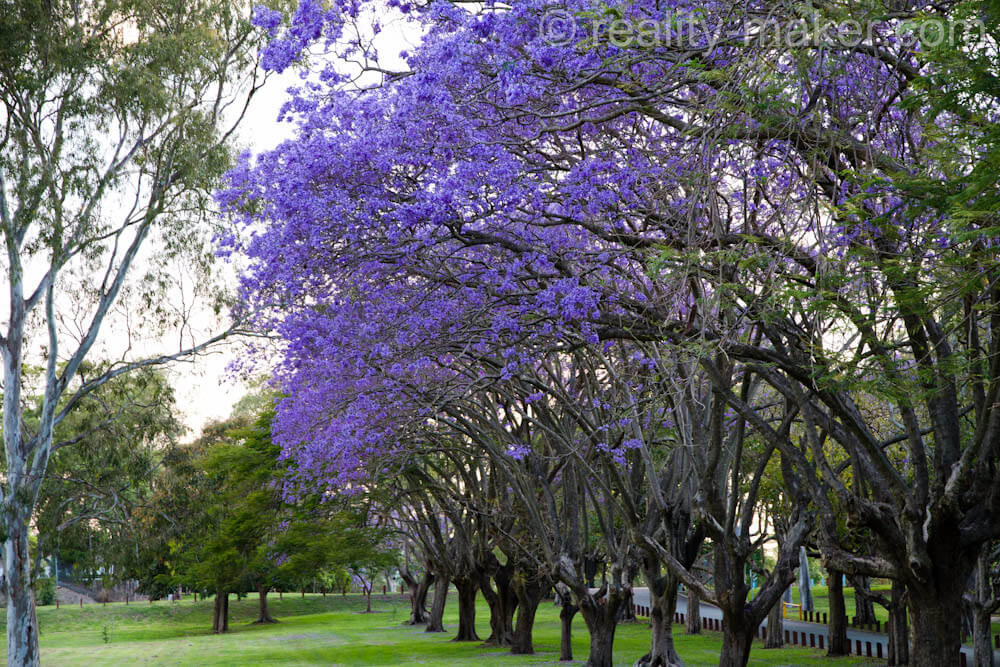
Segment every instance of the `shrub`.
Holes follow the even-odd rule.
[[[40,577],[35,582],[35,588],[36,604],[40,606],[55,604],[56,596],[56,583],[54,578],[50,577]]]

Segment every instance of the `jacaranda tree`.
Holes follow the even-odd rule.
[[[547,357],[610,341],[656,342],[673,347],[698,370],[667,369],[678,397],[702,392],[708,421],[686,435],[720,443],[720,456],[740,452],[747,439],[721,437],[726,418],[781,458],[783,478],[799,513],[782,549],[797,559],[799,541],[814,523],[827,564],[846,574],[889,577],[907,588],[913,665],[957,661],[961,630],[954,612],[983,543],[1000,533],[1000,492],[994,472],[1000,462],[997,268],[992,183],[978,172],[978,191],[945,197],[984,154],[993,101],[967,108],[989,81],[981,66],[974,84],[937,106],[924,83],[954,63],[933,46],[963,33],[953,21],[978,15],[962,2],[926,11],[894,3],[824,3],[818,8],[769,3],[524,3],[467,8],[461,3],[391,4],[423,31],[421,45],[406,55],[403,72],[378,64],[365,4],[323,6],[306,0],[283,27],[281,14],[261,12],[257,20],[274,35],[263,60],[275,69],[305,61],[305,47],[323,43],[332,55],[366,63],[362,73],[327,65],[286,107],[299,123],[296,138],[234,170],[220,200],[246,227],[229,244],[253,259],[244,281],[244,297],[286,344],[279,373],[287,398],[279,407],[274,431],[306,485],[339,487],[364,477],[366,460],[401,448],[400,430],[497,381],[512,380]],[[718,550],[715,564],[728,572],[727,630],[720,665],[745,665],[751,633],[770,605],[740,607],[746,590],[738,564],[749,546],[732,539],[734,559]],[[722,537],[748,534],[752,505],[736,511],[743,472],[729,470],[715,496],[700,494],[693,511]],[[859,553],[838,537],[839,512],[875,539],[875,553]],[[496,376],[473,371],[501,359]],[[971,201],[987,210],[962,216]],[[676,577],[685,569],[665,556]]]

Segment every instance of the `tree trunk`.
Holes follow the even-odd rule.
[[[659,576],[659,563],[652,567],[647,560],[645,575],[649,582],[651,635],[650,640],[650,652],[636,663],[636,667],[683,667],[684,663],[676,651],[672,631],[672,624],[677,605],[678,579],[671,575]]]
[[[5,585],[7,597],[7,631],[8,665],[12,667],[28,666],[33,667],[39,665],[38,627],[36,617],[34,593],[31,584],[31,564],[29,552],[28,523],[8,514],[7,527],[9,534],[3,544]]]
[[[479,586],[490,612],[490,634],[483,644],[490,645],[501,645],[501,639],[497,639],[502,635],[502,613],[501,613],[499,596],[492,586],[490,575],[484,570],[480,572],[480,579]]]
[[[767,631],[764,646],[765,649],[772,649],[783,648],[783,602],[780,598],[772,607],[769,612],[767,619]]]
[[[718,667],[745,667],[748,661],[752,642],[752,634],[741,621],[730,623],[724,617],[723,626],[723,644]],[[772,633],[768,632],[768,637]]]
[[[966,577],[954,577],[950,587],[941,586],[942,582],[924,587],[909,586],[907,593],[910,628],[910,667],[940,667],[960,664],[961,629],[962,619],[959,611]]]
[[[989,573],[989,562],[985,546],[979,553],[974,575],[975,581],[973,596],[973,642],[974,654],[973,663],[974,667],[994,667],[991,620],[992,590]]]
[[[870,581],[868,577],[858,575],[851,578],[854,586],[855,600],[855,623],[862,625],[870,625],[875,623],[876,619],[874,608],[874,603],[870,596]]]
[[[973,636],[974,656],[973,663],[974,667],[994,667],[991,622],[991,616],[989,611],[977,606],[973,619]]]
[[[803,612],[814,610],[813,600],[811,590],[811,578],[809,568],[809,562],[805,547],[800,547],[799,561],[798,584],[800,595],[801,608]]]
[[[213,633],[220,633],[221,605],[221,594],[217,591],[213,603]]]
[[[560,656],[560,661],[573,661],[572,638],[572,622],[579,608],[573,602],[568,593],[564,594],[560,594],[561,603],[560,618],[561,625]]]
[[[623,588],[624,597],[623,602],[619,608],[619,615],[618,622],[636,622],[637,618],[635,614],[633,594],[631,584]]]
[[[513,569],[508,566],[499,566],[492,575],[497,586],[495,592],[490,582],[490,577],[485,571],[480,573],[480,589],[489,606],[491,634],[485,643],[490,645],[501,646],[510,646],[513,638],[513,623],[514,611],[517,605],[517,599],[510,585],[510,573]]]
[[[595,588],[595,579],[598,567],[598,559],[592,555],[584,555],[583,560],[584,577],[586,581],[588,588]]]
[[[519,599],[517,616],[511,648],[511,654],[533,654],[533,624],[540,598],[536,601]]]
[[[613,667],[613,647],[615,632],[617,625],[619,608],[623,601],[624,593],[621,589],[610,589],[604,599],[596,600],[591,594],[579,601],[580,610],[587,625],[590,636],[590,650],[585,667]]]
[[[847,630],[846,605],[843,590],[843,574],[839,571],[828,568],[828,599],[829,603],[828,636],[829,643],[827,656],[841,656],[849,654]]]
[[[613,667],[613,647],[616,622],[604,622],[594,628],[590,629],[590,650],[585,667]]]
[[[522,573],[518,572],[512,579],[512,585],[518,599],[517,616],[511,648],[511,654],[533,654],[533,627],[535,615],[543,595],[544,591],[540,583],[534,579],[527,580]]]
[[[217,591],[214,603],[213,620],[213,632],[217,634],[228,632],[229,628],[228,607],[228,591]]]
[[[410,590],[410,595],[411,611],[408,625],[417,625],[427,623],[426,601],[427,595],[432,579],[430,572],[426,572],[419,582],[410,579],[407,585]]]
[[[686,634],[701,634],[700,598],[695,591],[689,590],[688,592],[686,612],[685,620],[686,624]]]
[[[905,587],[902,583],[893,581],[891,593],[891,603],[889,611],[890,616],[887,631],[889,636],[888,649],[888,666],[893,667],[909,665],[909,654],[907,612],[904,598]]]
[[[260,586],[258,590],[259,596],[259,615],[255,623],[260,624],[277,622],[269,613],[267,600],[267,596],[269,589],[267,586]]]
[[[458,593],[459,617],[459,630],[453,641],[481,641],[476,631],[475,626],[476,602],[476,596],[479,586],[475,577],[456,577],[453,581]]]
[[[964,644],[969,641],[969,637],[973,632],[975,610],[974,605],[968,600],[963,597],[961,609],[962,618],[961,635],[961,642]]]
[[[788,562],[792,556],[798,557],[798,550],[786,541],[779,550],[779,561],[772,573],[773,582],[762,584],[757,596],[753,602],[748,602],[749,585],[745,578],[746,560],[741,557],[738,549],[728,545],[714,547],[713,562],[714,582],[718,605],[722,612],[723,643],[719,663],[720,667],[742,667],[746,665],[755,631],[771,607],[764,603],[777,604],[778,591],[785,591],[793,581],[794,566]],[[779,578],[778,572],[785,572]]]
[[[439,574],[435,578],[433,600],[425,631],[428,632],[444,632],[443,619],[443,615],[445,608],[449,583],[449,577]]]

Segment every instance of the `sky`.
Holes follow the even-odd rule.
[[[247,393],[248,385],[229,370],[230,363],[245,351],[239,342],[219,345],[209,353],[184,361],[173,363],[166,371],[173,387],[179,414],[188,431],[183,439],[189,441],[197,438],[203,427],[213,421],[225,420],[229,415],[235,403]],[[283,140],[291,137],[293,125],[277,121],[280,109],[286,98],[286,89],[298,81],[297,73],[288,72],[270,79],[255,96],[236,138],[239,147],[257,154],[274,147]],[[231,267],[222,267],[228,283],[236,284],[236,271]]]
[[[233,406],[248,390],[247,385],[227,370],[233,359],[244,352],[242,346],[225,344],[212,353],[172,365],[167,371],[175,390],[176,403],[182,420],[189,429],[185,440],[195,439],[206,424],[229,416]],[[293,125],[287,122],[279,123],[277,119],[282,105],[287,98],[287,88],[302,83],[298,70],[291,69],[271,79],[255,96],[237,136],[238,147],[258,154],[271,148],[293,135]],[[374,42],[383,63],[391,68],[400,69],[406,67],[399,56],[401,51],[412,50],[419,39],[412,25],[379,12],[380,15],[371,17],[379,22],[381,29]],[[229,279],[235,284],[237,271],[229,269]]]

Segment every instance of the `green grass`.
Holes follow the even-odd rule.
[[[824,612],[829,613],[828,587],[824,586],[812,586],[815,613],[820,613]],[[854,616],[855,608],[854,589],[850,587],[844,587],[845,606],[849,622]],[[884,623],[888,620],[888,611],[879,604],[874,604],[875,617]],[[880,593],[889,598],[892,586],[877,584],[872,586],[873,591]],[[1000,635],[1000,623],[994,622],[991,626],[991,635]],[[793,602],[798,605],[800,599],[799,592],[797,586],[793,588]],[[789,610],[789,618],[797,618],[796,610]],[[970,635],[964,645],[972,646],[972,639]]]
[[[231,600],[231,633],[222,636],[210,633],[212,601],[193,602],[190,597],[180,602],[71,606],[38,608],[43,665],[141,664],[208,665],[392,665],[404,663],[430,665],[481,665],[485,657],[494,665],[552,664],[558,662],[559,631],[557,608],[544,601],[536,618],[535,656],[512,656],[502,649],[483,648],[479,643],[451,643],[456,626],[457,608],[452,599],[445,617],[447,634],[427,634],[422,628],[402,625],[408,614],[408,603],[400,597],[374,598],[375,614],[363,614],[363,601],[357,596],[329,596],[288,594],[280,602],[275,594],[271,613],[280,620],[279,624],[260,626],[250,624],[256,616],[256,596],[241,601]],[[832,667],[873,663],[869,661],[825,658],[820,651],[798,648],[767,651],[756,645],[750,665],[821,665]],[[722,635],[708,631],[701,636],[685,636],[681,626],[675,626],[678,651],[690,666],[717,664]],[[645,623],[620,625],[616,634],[615,663],[629,666],[648,649],[649,630]],[[587,656],[587,632],[578,614],[574,628],[574,655],[580,661]],[[488,609],[481,599],[477,611],[477,628],[482,637],[488,636]]]
[[[812,586],[814,612],[829,613],[829,605],[828,588],[824,586]],[[855,615],[855,597],[853,587],[844,587],[843,591],[845,600],[845,607],[849,622]],[[876,603],[874,607],[876,618],[884,623],[888,618],[888,611]],[[873,592],[880,593],[889,598],[891,585],[872,585]],[[798,587],[793,588],[793,602],[799,605],[800,599]]]

